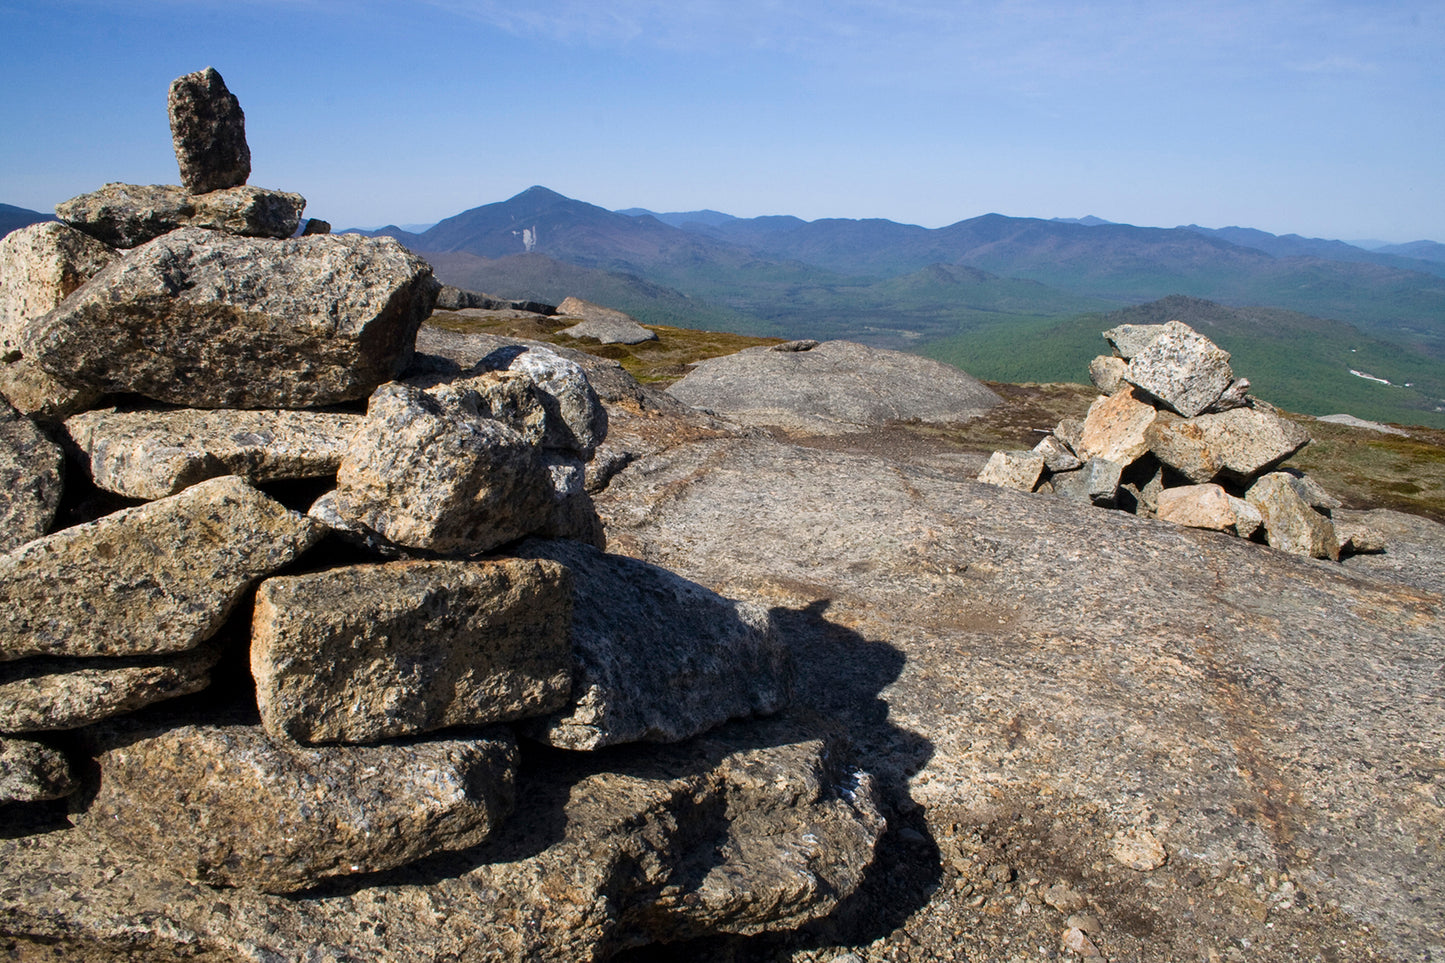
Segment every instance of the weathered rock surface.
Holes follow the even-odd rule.
[[[79,822],[99,837],[196,882],[291,893],[327,878],[392,869],[436,853],[464,849],[484,841],[513,808],[516,747],[511,734],[500,727],[473,738],[372,746],[278,747],[257,726],[219,725],[103,734],[98,761],[102,775],[98,791],[86,804]]]
[[[189,650],[214,634],[251,584],[294,559],[321,536],[322,528],[232,476],[205,481],[175,496],[129,509],[30,542],[0,558],[0,661],[35,656],[119,656]]]
[[[250,186],[239,186],[196,195],[177,185],[138,185],[110,183],[95,191],[76,196],[56,206],[57,217],[76,230],[117,248],[134,248],[181,227],[204,228],[241,236],[286,239],[295,233],[307,201],[299,194]]]
[[[1184,417],[1194,417],[1214,405],[1234,381],[1229,354],[1181,323],[1169,322],[1161,333],[1130,359],[1127,380]]]
[[[417,561],[347,567],[265,580],[257,591],[250,658],[263,724],[270,735],[281,741],[363,743],[461,725],[476,726],[545,714],[563,707],[570,692],[572,597],[569,573],[556,563],[516,559],[459,562]]]
[[[0,732],[27,732],[75,729],[159,702],[203,690],[211,681],[211,671],[223,653],[220,646],[205,642],[198,649],[167,658],[99,659],[32,659],[0,664]]]
[[[196,407],[312,407],[366,397],[377,385],[393,377],[410,359],[415,330],[430,310],[436,287],[429,266],[391,239],[332,235],[277,241],[233,237],[187,227],[154,240],[100,272],[56,309],[28,327],[21,350],[64,383],[107,391],[134,392],[165,402]]]
[[[1329,423],[1342,424],[1354,427],[1363,428],[1387,434],[1409,437],[1409,432],[1401,428],[1377,422],[1365,420],[1348,414],[1335,414],[1317,418],[1318,421]]]
[[[226,475],[238,475],[253,483],[335,475],[350,439],[362,422],[362,415],[346,412],[280,410],[168,409],[118,411],[112,408],[89,411],[66,420],[65,429],[83,456],[89,461],[90,475],[97,486],[124,496],[148,500],[166,497],[206,479]]]
[[[555,351],[532,347],[524,348],[511,347],[501,349],[483,358],[479,365],[482,370],[514,372],[528,377],[535,385],[547,414],[545,430],[541,443],[544,447],[574,451],[588,459],[606,436],[608,421],[607,413],[582,366]]]
[[[1052,472],[1060,472],[1071,471],[1081,467],[1083,463],[1067,445],[1057,436],[1050,434],[1040,441],[1033,450],[1043,456],[1045,460],[1045,467]]]
[[[753,439],[684,441],[628,467],[596,498],[613,546],[716,588],[774,605],[799,661],[798,704],[838,719],[867,750],[874,771],[920,809],[915,827],[940,855],[903,856],[888,878],[897,922],[846,933],[874,959],[1005,958],[1012,947],[1052,946],[1063,926],[1063,914],[1015,911],[1033,888],[1066,879],[1086,897],[1103,926],[1097,942],[1110,959],[1196,958],[1250,940],[1249,959],[1279,963],[1307,958],[1416,960],[1434,951],[1445,915],[1445,867],[1430,844],[1445,827],[1434,760],[1445,750],[1445,706],[1430,697],[1445,656],[1445,529],[1420,518],[1386,530],[1391,550],[1328,567],[1201,531],[976,484],[946,473],[861,454],[814,450]],[[1112,839],[1136,826],[1150,831],[1168,851],[1168,862],[1144,875],[1113,862]],[[1011,866],[1009,890],[985,876],[987,866]]]
[[[1128,361],[1145,350],[1154,340],[1167,331],[1173,330],[1168,324],[1154,325],[1124,324],[1103,332],[1102,336],[1108,341],[1118,357]],[[1182,324],[1173,322],[1183,328]]]
[[[168,94],[168,110],[173,141],[182,181],[188,191],[197,194],[244,185],[251,172],[251,158],[245,135],[244,116],[237,97],[229,91],[219,73],[212,66],[178,78],[171,83]]]
[[[1161,490],[1157,499],[1156,516],[1161,520],[1196,528],[1229,531],[1234,530],[1237,520],[1234,508],[1229,496],[1220,486],[1212,484],[1201,484]]]
[[[1113,395],[1124,385],[1129,368],[1128,363],[1121,358],[1110,356],[1099,356],[1090,361],[1089,372],[1091,382],[1105,395]]]
[[[526,733],[560,748],[589,749],[635,741],[674,742],[693,736],[733,719],[776,713],[789,705],[793,669],[787,649],[764,608],[730,600],[655,566],[573,542],[530,540],[517,548],[519,556],[552,559],[572,571],[574,596],[572,629],[573,675],[570,705],[545,719],[523,724]]]
[[[338,472],[338,488],[312,505],[311,516],[338,530],[380,540],[380,545],[447,553],[481,553],[543,527],[554,505],[552,482],[536,444],[502,422],[483,416],[456,394],[432,393],[410,385],[395,383],[382,386],[371,397],[365,419],[353,438]]]
[[[523,311],[529,313],[549,316],[557,314],[557,306],[535,301],[497,298],[487,294],[463,289],[445,284],[440,290],[436,306],[438,310],[444,310],[464,312],[471,310],[484,311]]]
[[[62,385],[24,356],[20,343],[28,322],[53,310],[66,297],[117,257],[115,252],[101,242],[59,223],[48,222],[19,229],[0,238],[0,391],[18,410],[51,422],[94,400],[91,396]]]
[[[1088,459],[1079,470],[1059,473],[1050,479],[1055,494],[1075,501],[1086,502],[1104,507],[1113,507],[1116,501],[1121,480],[1123,467],[1120,463],[1103,457],[1093,456]]]
[[[31,420],[18,412],[0,395],[0,553],[9,552],[47,532],[54,518],[62,491],[64,459],[62,451]]]
[[[637,344],[657,339],[656,333],[641,326],[635,319],[623,312],[597,305],[575,297],[567,297],[557,308],[557,315],[581,318],[580,322],[565,329],[564,333],[574,338],[595,340],[603,344]]]
[[[1194,480],[1209,481],[1219,477],[1242,480],[1267,472],[1309,443],[1308,431],[1301,426],[1285,419],[1262,402],[1251,407],[1204,415],[1185,421],[1172,421],[1162,418],[1149,435],[1150,450],[1162,461]],[[1215,474],[1205,476],[1212,467]]]
[[[38,802],[63,798],[74,792],[79,785],[64,754],[45,743],[31,739],[0,735],[0,804]]]
[[[447,957],[557,963],[608,958],[627,947],[729,933],[749,934],[789,929],[830,912],[865,880],[874,846],[886,828],[867,776],[842,767],[838,747],[793,725],[752,725],[636,755],[622,772],[603,755],[552,753],[542,766],[522,767],[516,793],[526,803],[483,846],[356,881],[343,880],[288,897],[189,884],[161,863],[108,851],[88,815],[75,829],[0,842],[0,926],[22,952],[211,955],[220,959],[318,959],[426,963]]]
[[[667,391],[680,400],[746,424],[775,426],[793,431],[826,434],[850,432],[891,421],[954,422],[970,421],[1000,402],[999,397],[975,379],[953,367],[913,355],[842,341],[826,341],[808,350],[776,351],[768,347],[749,348],[732,355],[705,360]]]
[[[1080,458],[1086,459],[1097,456],[1127,467],[1148,450],[1146,432],[1158,416],[1157,411],[1137,396],[1132,389],[1101,397],[1091,406],[1086,417],[1078,444],[1074,448]]]
[[[977,478],[980,482],[1023,491],[1033,491],[1038,483],[1046,465],[1045,455],[1036,451],[994,451]]]
[[[1315,511],[1296,491],[1289,474],[1274,472],[1263,476],[1250,487],[1245,498],[1260,511],[1268,543],[1272,547],[1295,554],[1338,560],[1340,556],[1339,543],[1330,519]]]

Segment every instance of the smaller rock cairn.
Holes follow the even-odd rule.
[[[1083,420],[1065,419],[1031,451],[994,451],[978,480],[1015,489],[1056,494],[1069,499],[1258,540],[1286,552],[1336,560],[1344,554],[1383,550],[1379,535],[1361,526],[1335,526],[1330,513],[1342,504],[1302,472],[1274,470],[1311,441],[1305,428],[1280,416],[1272,406],[1248,395],[1249,382],[1232,374],[1229,354],[1182,322],[1172,321],[1162,325],[1121,325],[1103,333],[1114,353],[1096,358],[1090,365],[1091,382],[1102,392]]]
[[[657,567],[601,552],[601,527],[584,486],[584,467],[606,435],[607,415],[581,366],[541,347],[504,347],[470,367],[414,355],[414,337],[438,295],[430,267],[390,238],[296,234],[303,198],[244,185],[250,167],[240,108],[213,68],[174,81],[169,104],[183,186],[112,185],[57,206],[61,221],[15,231],[0,244],[0,391],[0,467],[10,483],[0,560],[0,804],[31,804],[70,796],[80,829],[199,882],[290,893],[331,876],[391,869],[436,852],[467,848],[492,835],[513,805],[518,730],[556,748],[593,749],[625,742],[683,740],[731,719],[778,712],[790,699],[790,659],[765,607],[728,600]],[[254,690],[206,715],[126,717],[147,706],[208,687],[231,653],[247,653]],[[59,437],[95,485],[131,506],[53,532],[65,460]],[[335,486],[297,512],[260,486],[334,477]],[[93,761],[101,777],[82,794],[80,756]],[[832,900],[803,894],[794,910],[823,913]],[[861,800],[852,821],[873,828],[877,813]],[[868,853],[841,856],[856,878]]]

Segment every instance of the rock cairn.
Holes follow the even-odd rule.
[[[1102,392],[1083,420],[1065,419],[1031,451],[994,451],[978,480],[1025,491],[1036,491],[1264,542],[1285,552],[1336,560],[1343,554],[1383,550],[1379,536],[1365,529],[1336,529],[1330,512],[1342,504],[1302,472],[1275,469],[1310,442],[1307,430],[1248,393],[1249,381],[1234,376],[1229,354],[1182,322],[1172,321],[1162,325],[1122,325],[1104,332],[1114,354],[1096,358],[1090,365],[1091,382]]]
[[[66,797],[81,843],[203,883],[279,894],[475,846],[503,832],[517,795],[518,735],[575,751],[642,741],[681,742],[732,719],[777,713],[790,701],[790,658],[766,608],[727,599],[655,566],[605,553],[583,473],[607,429],[607,414],[580,365],[538,347],[503,347],[470,366],[414,353],[415,334],[438,294],[430,267],[389,238],[318,235],[294,238],[300,196],[245,187],[249,163],[240,108],[214,69],[176,80],[169,105],[184,187],[109,187],[58,206],[61,221],[12,233],[0,250],[8,403],[0,405],[0,470],[8,481],[0,562],[0,806],[35,806]],[[737,932],[819,916],[857,884],[881,830],[872,800],[825,790],[757,804],[790,816],[815,853],[813,883],[733,915]],[[93,495],[57,527],[64,461],[61,441],[84,476],[68,484]],[[240,197],[285,214],[259,224],[210,216]],[[729,756],[710,777],[722,787],[748,768]],[[211,686],[216,698],[155,706]],[[819,842],[815,830],[829,820],[839,832]],[[757,751],[781,765],[783,748]],[[574,893],[578,907],[603,896]]]

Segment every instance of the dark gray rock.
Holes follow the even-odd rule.
[[[429,266],[391,239],[341,235],[279,240],[240,238],[187,227],[150,242],[100,272],[57,308],[28,327],[22,347],[28,356],[62,382],[104,391],[133,392],[162,401],[194,407],[277,408],[312,407],[363,398],[406,365],[412,354],[415,331],[430,310],[436,287]]]
[[[0,395],[0,553],[9,552],[47,532],[54,518],[62,491],[63,453],[31,420],[18,412]]]
[[[173,142],[183,184],[190,193],[199,194],[245,184],[251,172],[251,158],[245,135],[244,114],[235,95],[228,90],[220,74],[212,67],[176,78],[169,87],[168,108]]]
[[[0,804],[38,802],[63,798],[75,791],[79,784],[65,755],[44,742],[31,739],[0,735]]]
[[[776,713],[788,705],[793,665],[765,609],[730,600],[658,567],[573,542],[529,540],[516,549],[519,556],[550,559],[569,567],[574,587],[572,642],[574,661],[571,703],[561,711],[523,726],[527,734],[561,748],[590,749],[634,741],[673,742],[694,736],[731,719]]]
[[[1050,478],[1054,493],[1071,500],[1090,503],[1103,507],[1114,507],[1117,500],[1121,477],[1124,466],[1109,459],[1095,456],[1088,459],[1079,470],[1058,473]]]

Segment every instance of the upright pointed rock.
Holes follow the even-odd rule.
[[[172,135],[182,183],[191,194],[202,194],[216,190],[244,185],[251,173],[251,158],[245,135],[244,114],[235,95],[228,90],[222,77],[213,67],[179,77],[169,88],[168,106]]]

